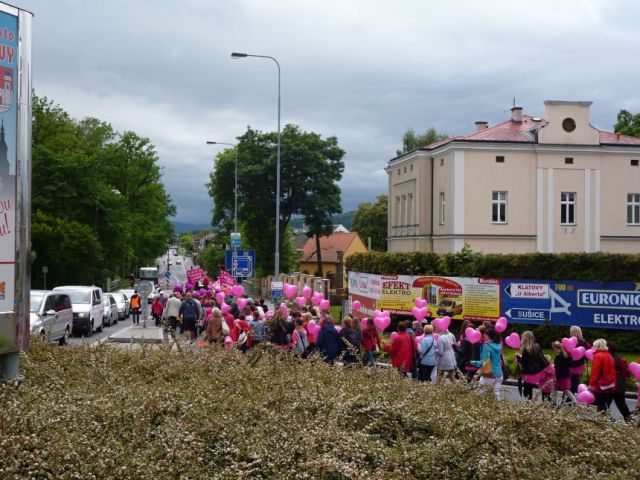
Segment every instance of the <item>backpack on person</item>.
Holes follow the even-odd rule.
[[[185,299],[183,307],[183,318],[193,319],[197,318],[198,314],[198,310],[197,305],[193,299]]]

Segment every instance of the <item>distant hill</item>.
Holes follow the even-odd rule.
[[[341,224],[350,231],[352,227],[352,219],[355,213],[355,210],[336,215],[333,218],[333,223],[337,225],[337,224]],[[293,217],[290,222],[290,226],[295,230],[298,230],[302,228],[304,221],[304,217]]]
[[[202,230],[212,230],[212,226],[209,224],[196,224],[186,223],[175,221],[171,221],[174,226],[175,233],[179,234],[183,233],[192,232],[199,232]]]

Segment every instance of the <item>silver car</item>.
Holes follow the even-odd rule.
[[[110,326],[117,323],[119,318],[118,307],[115,299],[112,294],[106,292],[103,296],[104,309],[103,322],[103,326]]]
[[[71,333],[73,325],[73,314],[71,301],[69,296],[63,293],[40,290],[31,290],[30,295],[30,324],[32,336],[38,336],[43,340],[53,342],[57,342],[61,345],[65,345]]]
[[[119,320],[125,320],[129,315],[129,309],[128,298],[124,293],[116,292],[111,294],[114,298],[116,302],[118,309],[118,314]]]

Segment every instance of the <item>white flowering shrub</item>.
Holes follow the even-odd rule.
[[[61,349],[38,343],[21,359],[26,381],[18,389],[13,385],[0,386],[0,478],[101,479],[105,478],[160,479],[168,478],[335,479],[416,479],[438,478],[521,479],[638,478],[640,470],[640,430],[580,408],[559,411],[541,404],[496,402],[492,394],[480,395],[463,386],[425,385],[402,379],[395,371],[332,367],[313,359],[305,361],[273,349],[255,350],[243,355],[235,350],[210,349],[200,352],[172,352],[166,348],[129,351],[108,346]]]

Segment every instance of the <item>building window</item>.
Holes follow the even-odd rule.
[[[413,171],[413,164],[410,164],[410,171]]]
[[[627,194],[627,225],[640,225],[640,194]]]
[[[400,205],[401,203],[400,196],[396,196],[395,215],[395,226],[399,226],[401,224],[400,215]]]
[[[631,159],[630,161],[630,165],[633,166],[639,166],[640,161],[637,159]]]
[[[505,161],[505,157],[503,156],[496,156],[496,163],[504,163]]]
[[[407,217],[407,225],[414,225],[415,223],[413,218],[414,216],[414,198],[413,194],[409,194],[408,196]]]
[[[440,195],[440,206],[439,213],[440,213],[439,217],[439,221],[440,225],[444,225],[445,223],[445,194],[444,192],[440,192],[439,197]]]
[[[574,163],[574,159],[570,157],[565,157],[565,164],[572,164]]]
[[[507,222],[507,192],[503,191],[493,191],[492,194],[492,223],[503,224]]]
[[[562,123],[562,127],[565,131],[569,133],[574,131],[576,128],[576,124],[574,119],[570,118],[565,118]]]
[[[402,196],[401,217],[401,221],[400,225],[405,227],[406,223],[407,203],[407,199],[406,194]]]
[[[576,211],[576,192],[561,192],[561,225],[575,225],[576,223],[575,215]]]
[[[440,166],[443,166],[444,162],[444,160],[442,157],[440,160]]]
[[[401,169],[398,169],[398,173],[397,171],[399,177],[400,174],[401,176]]]

